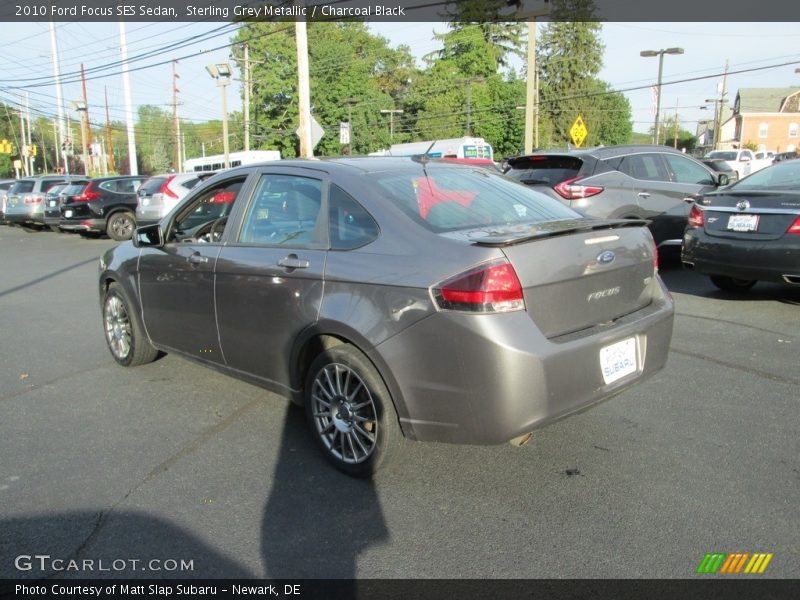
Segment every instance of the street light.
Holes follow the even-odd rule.
[[[390,114],[390,142],[393,138],[393,120],[394,114],[402,114],[405,112],[401,109],[380,109],[381,114]]]
[[[654,144],[659,144],[659,122],[661,98],[662,75],[663,69],[663,60],[664,54],[684,54],[684,48],[674,47],[660,50],[647,50],[639,52],[641,57],[659,57],[659,64],[657,86],[657,101],[655,119]]]
[[[217,86],[220,88],[223,119],[223,138],[224,160],[224,168],[230,168],[228,130],[227,101],[227,86],[229,85],[232,72],[229,63],[224,62],[206,65],[206,69],[210,76],[217,81]]]
[[[721,136],[721,132],[722,110],[723,106],[726,102],[724,98],[716,98],[712,99],[705,99],[704,101],[708,103],[713,103],[715,112],[714,115],[713,142],[712,150],[717,150],[719,147],[719,137]]]
[[[79,100],[72,102],[72,106],[75,111],[81,113],[81,131],[82,153],[82,159],[84,167],[84,174],[88,176],[90,171],[89,166],[89,160],[87,148],[87,136],[86,132],[87,126],[88,105],[83,101]]]

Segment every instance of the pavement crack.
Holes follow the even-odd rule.
[[[739,371],[744,372],[777,382],[792,385],[800,385],[800,379],[787,377],[735,363],[722,360],[698,353],[671,347],[670,352],[685,356],[702,360]]]
[[[676,311],[677,316],[717,322],[730,325],[776,335],[786,337],[786,331],[777,331],[760,327],[737,321],[730,320],[707,316],[693,314]]]
[[[82,376],[108,367],[108,364],[91,366],[78,371],[71,371],[58,376],[52,379],[39,383],[29,384],[23,389],[0,396],[0,402],[7,401],[34,391],[71,379],[75,377]],[[30,375],[24,379],[30,381]]]
[[[226,429],[235,422],[245,413],[260,403],[262,399],[255,399],[250,402],[239,407],[223,420],[212,426],[190,441],[175,453],[156,466],[135,485],[128,490],[123,496],[108,508],[100,512],[91,531],[73,553],[69,556],[67,561],[80,559],[82,554],[93,544],[104,528],[113,512],[133,494],[145,485],[168,470],[179,461],[194,452],[206,442]]]

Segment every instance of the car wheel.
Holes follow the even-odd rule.
[[[720,289],[731,291],[744,291],[748,290],[754,286],[756,282],[755,280],[738,279],[736,278],[721,276],[709,276],[713,284]]]
[[[111,283],[106,291],[103,302],[103,323],[106,340],[110,351],[115,360],[120,364],[127,367],[142,365],[153,361],[159,353],[149,342],[137,314],[130,308],[131,304],[127,299],[120,285],[116,283]]]
[[[131,239],[135,226],[135,218],[130,212],[118,212],[108,218],[106,230],[108,236],[117,241],[125,241]]]
[[[367,478],[399,453],[404,442],[397,415],[390,394],[378,372],[366,356],[350,344],[343,344],[326,350],[314,360],[308,372],[304,392],[307,417],[313,436],[327,458],[340,470],[354,477]]]

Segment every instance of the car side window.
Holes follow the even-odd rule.
[[[228,217],[232,211],[235,202],[247,177],[243,176],[224,181],[204,190],[187,206],[181,210],[172,226],[170,237],[174,240],[181,241],[187,239],[208,242],[216,242],[221,238],[226,226]]]
[[[343,190],[335,185],[331,185],[329,197],[329,219],[330,241],[331,248],[335,250],[349,250],[363,246],[376,239],[379,233],[378,225],[372,217],[359,203]]]
[[[246,215],[239,238],[240,243],[272,246],[308,247],[314,244],[317,238],[316,231],[321,205],[322,180],[307,177],[279,174],[266,174],[261,177]]]
[[[712,176],[703,168],[685,157],[677,155],[666,154],[664,157],[666,160],[672,175],[672,179],[676,182],[680,183],[710,185],[714,184]]]
[[[639,154],[631,155],[624,158],[620,166],[621,171],[636,179],[654,181],[669,181],[669,175],[666,170],[659,154],[654,153]]]

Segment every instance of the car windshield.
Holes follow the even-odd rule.
[[[418,170],[376,174],[370,179],[380,188],[382,196],[392,201],[415,221],[430,231],[442,232],[518,223],[536,223],[581,218],[579,214],[558,201],[532,189],[486,170],[453,168],[429,168],[424,171]]]
[[[70,184],[65,187],[60,193],[63,195],[77,195],[81,193],[88,184],[86,183],[80,183],[78,184]]]
[[[756,172],[734,184],[731,189],[741,190],[744,189],[761,189],[796,190],[800,188],[800,161],[793,161],[789,162],[782,162],[762,170]]]
[[[718,159],[728,161],[735,161],[737,158],[737,152],[721,151],[714,151],[706,155],[705,158]]]

